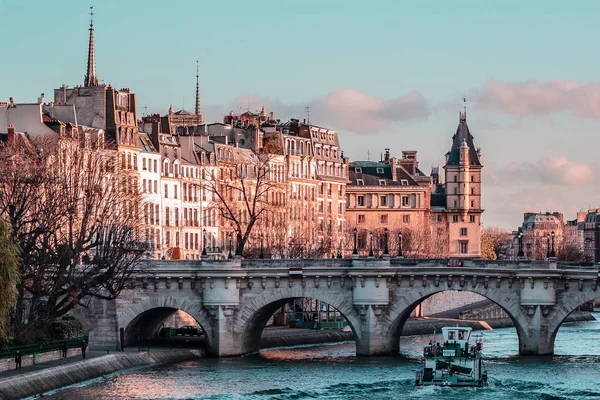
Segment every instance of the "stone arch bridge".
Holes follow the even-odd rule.
[[[514,323],[518,334],[520,354],[548,355],[553,353],[556,334],[564,319],[581,305],[598,297],[598,265],[588,266],[552,261],[528,261],[496,262],[466,259],[461,267],[451,267],[448,260],[370,259],[217,260],[175,261],[148,261],[131,279],[119,298],[113,301],[94,301],[89,307],[73,310],[90,336],[90,347],[98,349],[119,349],[121,336],[129,343],[139,332],[134,331],[136,326],[157,328],[168,316],[181,309],[196,319],[206,332],[207,352],[217,356],[235,356],[257,351],[264,326],[273,313],[291,299],[306,297],[318,299],[333,306],[345,316],[355,335],[357,356],[397,354],[399,347],[399,338],[406,320],[417,305],[430,296],[446,290],[470,291],[486,297],[504,309]]]

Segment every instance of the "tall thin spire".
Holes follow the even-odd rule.
[[[201,114],[200,103],[199,81],[199,69],[198,62],[197,60],[197,64],[196,83],[196,94],[195,113],[196,115],[200,115]]]
[[[94,41],[93,10],[93,6],[91,6],[90,9],[89,47],[88,51],[87,72],[85,77],[84,86],[87,87],[98,87],[98,79],[96,75],[96,69],[95,52]]]

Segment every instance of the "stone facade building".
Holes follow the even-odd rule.
[[[481,232],[481,193],[482,165],[480,161],[480,150],[475,148],[474,141],[467,124],[466,111],[459,114],[459,124],[450,150],[446,155],[446,163],[444,167],[444,180],[440,175],[439,168],[434,168],[430,177],[426,175],[418,168],[417,151],[403,151],[401,159],[390,158],[388,149],[383,160],[379,163],[370,161],[353,162],[350,169],[351,183],[348,187],[348,218],[351,236],[354,228],[358,230],[359,251],[365,252],[370,246],[370,235],[373,234],[376,250],[383,251],[383,232],[387,226],[390,237],[389,246],[398,246],[397,232],[402,231],[402,248],[411,256],[477,258],[481,256],[480,240]]]

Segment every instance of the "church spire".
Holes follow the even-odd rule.
[[[197,64],[196,83],[196,94],[195,113],[196,115],[200,115],[201,114],[200,103],[199,81],[198,65],[198,61],[197,60]]]
[[[96,71],[95,50],[94,43],[93,10],[93,6],[91,6],[90,9],[89,47],[88,51],[87,72],[85,77],[84,86],[87,87],[94,87],[98,86],[98,79],[96,75]]]

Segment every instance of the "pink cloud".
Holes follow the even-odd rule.
[[[555,80],[548,82],[540,82],[533,80],[522,82],[506,82],[490,80],[484,88],[476,91],[475,95],[477,104],[487,110],[497,110],[508,114],[520,116],[535,115],[544,115],[557,112],[567,111],[583,118],[600,119],[600,84],[596,83],[581,84],[575,81],[561,80]]]
[[[305,106],[311,106],[311,122],[338,130],[345,130],[360,133],[371,133],[381,131],[395,122],[412,119],[426,118],[430,113],[423,97],[419,92],[413,91],[404,96],[397,97],[390,99],[385,99],[354,89],[347,88],[332,92],[320,98],[303,103],[286,104],[278,100],[261,96],[245,95],[240,96],[233,100],[230,109],[235,113],[248,110],[253,111],[259,111],[263,105],[267,112],[274,111],[277,118],[285,119],[290,118],[297,118],[302,119],[306,117]]]
[[[540,183],[553,185],[572,186],[579,186],[596,185],[597,181],[600,176],[600,169],[596,164],[576,162],[562,156],[558,156],[540,160],[536,162],[512,163],[500,168],[492,168],[489,172],[490,181],[496,185],[509,185],[515,182]]]
[[[354,89],[347,88],[335,91],[324,97],[314,106],[316,114],[339,128],[359,132],[376,132],[384,129],[394,122],[411,119],[426,118],[429,114],[424,98],[419,92],[413,91],[406,95],[390,99],[385,99]]]

